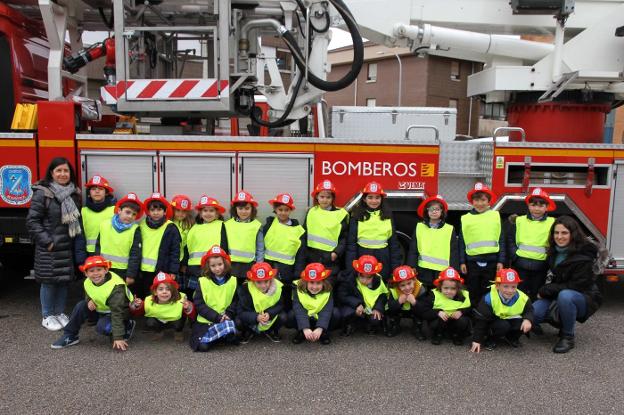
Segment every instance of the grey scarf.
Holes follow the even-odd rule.
[[[75,185],[71,181],[68,185],[63,186],[53,181],[50,185],[50,189],[54,194],[55,198],[61,203],[61,220],[63,224],[67,224],[69,229],[69,236],[73,238],[81,233],[81,229],[79,220],[80,216],[80,213],[75,203],[71,197],[72,193],[74,193],[76,189]]]

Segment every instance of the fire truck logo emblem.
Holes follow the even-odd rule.
[[[188,201],[186,200],[182,200],[181,203],[181,208],[185,209],[188,208]]]
[[[407,272],[406,270],[402,269],[400,269],[398,274],[400,279],[406,279],[408,277]]]
[[[309,278],[312,279],[316,279],[317,275],[317,274],[316,270],[310,270],[308,274]]]
[[[95,184],[100,184],[101,182],[101,177],[96,175],[96,176],[93,177],[92,182]]]
[[[261,269],[258,269],[256,275],[257,273],[257,278],[263,279],[264,277],[265,279],[266,273],[265,275],[265,270]]]
[[[282,197],[282,201],[285,205],[286,204],[290,202],[290,197],[287,195],[283,195]]]
[[[373,269],[373,268],[372,264],[368,263],[365,263],[363,267],[364,272],[370,273]]]
[[[2,191],[0,195],[2,201],[10,205],[23,205],[29,202],[32,196],[32,191],[31,187],[32,181],[32,177],[31,170],[26,165],[7,165],[0,168],[0,187]]]
[[[201,198],[200,203],[201,204],[207,204],[208,202],[208,198],[204,196],[204,197]]]
[[[515,276],[513,272],[509,271],[511,272],[507,272],[506,278],[507,276],[507,281],[511,282],[515,280]]]

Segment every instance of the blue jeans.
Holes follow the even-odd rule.
[[[96,332],[105,335],[110,335],[112,331],[111,315],[89,310],[85,299],[76,304],[73,310],[68,325],[63,329],[66,335],[77,336],[83,323],[90,317],[97,318]]]
[[[559,316],[561,323],[561,331],[564,336],[574,336],[575,323],[577,318],[581,318],[586,315],[587,305],[584,295],[577,291],[568,289],[561,290],[556,299],[559,311]],[[543,322],[547,316],[550,305],[553,300],[544,299],[540,299],[533,303],[534,317],[534,323],[539,324]]]
[[[58,315],[64,313],[68,290],[68,283],[58,284],[41,283],[40,290],[40,299],[43,318],[46,318],[50,316]]]

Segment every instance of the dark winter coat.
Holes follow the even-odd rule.
[[[68,225],[61,223],[61,203],[56,199],[46,183],[38,182],[33,185],[33,195],[30,208],[26,220],[26,224],[35,246],[35,254],[34,265],[35,277],[38,282],[49,283],[63,283],[71,281],[75,278],[73,249],[75,241],[69,235]],[[81,207],[81,191],[77,189],[71,197],[79,210]],[[52,251],[48,251],[48,246],[53,243]]]
[[[595,313],[602,303],[602,296],[596,284],[596,277],[592,268],[598,252],[596,244],[588,242],[577,251],[570,252],[566,258],[556,266],[554,265],[556,254],[548,256],[549,266],[549,283],[541,287],[538,292],[539,296],[545,299],[556,300],[559,292],[565,289],[574,290],[584,295],[587,306],[587,312],[582,318],[578,318],[579,323],[587,320],[591,315]]]

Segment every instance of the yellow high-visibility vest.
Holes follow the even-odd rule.
[[[301,245],[301,237],[305,232],[304,228],[300,225],[294,226],[289,226],[281,223],[275,217],[264,238],[265,248],[265,259],[276,261],[284,264],[291,265],[295,264],[296,255]]]
[[[189,256],[188,265],[195,265],[199,266],[201,263],[201,259],[206,252],[214,245],[221,245],[221,232],[223,224],[223,221],[217,219],[209,223],[195,224],[189,231],[187,238],[187,248],[189,252]]]
[[[307,246],[328,252],[332,252],[337,247],[340,234],[342,227],[342,222],[348,214],[343,208],[332,211],[326,210],[317,205],[311,208],[308,213],[306,221],[307,233]]]
[[[450,247],[453,230],[452,226],[446,223],[440,228],[431,228],[422,222],[417,224],[416,231],[417,246],[419,255],[418,262],[418,267],[441,271],[450,266]]]
[[[86,250],[88,254],[93,254],[95,251],[96,245],[101,223],[110,221],[114,214],[114,206],[109,206],[99,212],[95,212],[87,207],[82,207],[81,212],[82,220],[84,231],[84,236],[86,240]]]
[[[112,292],[116,286],[123,285],[125,290],[126,296],[131,303],[134,298],[128,289],[124,280],[116,274],[112,272],[109,272],[111,276],[109,280],[99,286],[94,284],[89,278],[86,278],[83,283],[84,289],[88,297],[92,300],[96,307],[96,312],[106,314],[110,313],[110,309],[106,303]]]
[[[362,247],[372,249],[381,249],[387,247],[388,241],[392,235],[392,221],[389,219],[382,220],[380,217],[380,211],[378,210],[370,213],[370,218],[367,220],[358,222],[358,227],[357,244]]]
[[[149,228],[145,220],[141,222],[140,226],[142,238],[142,253],[141,270],[147,272],[155,272],[159,253],[160,245],[167,226],[173,222],[167,220],[163,225],[156,229]]]
[[[118,233],[113,227],[109,220],[108,222],[101,222],[99,234],[100,255],[112,262],[112,268],[124,270],[128,268],[129,257],[138,224],[134,224],[128,229]]]
[[[205,304],[220,314],[223,314],[232,303],[237,287],[237,283],[236,278],[230,277],[228,281],[222,285],[218,285],[213,282],[211,278],[201,276],[199,279],[199,284],[201,288],[203,300]],[[211,324],[216,323],[210,321],[198,314],[197,317],[197,322],[207,324]]]
[[[231,218],[224,223],[226,231],[230,256],[232,262],[249,263],[253,262],[256,258],[256,243],[257,235],[261,227],[261,223],[255,219],[250,222],[239,222]]]
[[[520,290],[518,290],[519,297],[513,305],[509,306],[502,303],[497,288],[494,283],[490,289],[490,294],[492,309],[496,316],[501,319],[510,319],[521,318],[526,304],[528,300],[528,296]]]
[[[460,309],[469,308],[471,304],[468,291],[466,290],[460,290],[464,297],[464,302],[453,300],[448,298],[437,289],[433,289],[434,296],[434,300],[433,309],[443,311],[449,316]]]
[[[548,217],[544,220],[538,221],[529,219],[527,216],[516,217],[516,244],[518,248],[515,253],[520,257],[541,261],[546,260],[547,255],[548,243],[551,228],[555,220],[554,218]]]
[[[478,214],[469,213],[462,216],[461,219],[462,233],[466,249],[466,254],[472,256],[499,252],[499,240],[501,232],[501,223],[499,211],[488,210],[488,211]]]
[[[145,317],[155,318],[163,322],[179,321],[183,314],[183,304],[187,297],[185,293],[180,293],[181,298],[174,302],[162,304],[154,302],[152,294],[144,299],[144,313]]]
[[[255,311],[259,314],[263,313],[267,310],[279,302],[281,298],[283,283],[278,280],[274,280],[276,285],[276,289],[273,294],[269,295],[261,292],[252,281],[247,282],[247,287],[252,299]],[[258,324],[258,330],[262,332],[271,328],[279,316],[277,314],[267,325]]]

